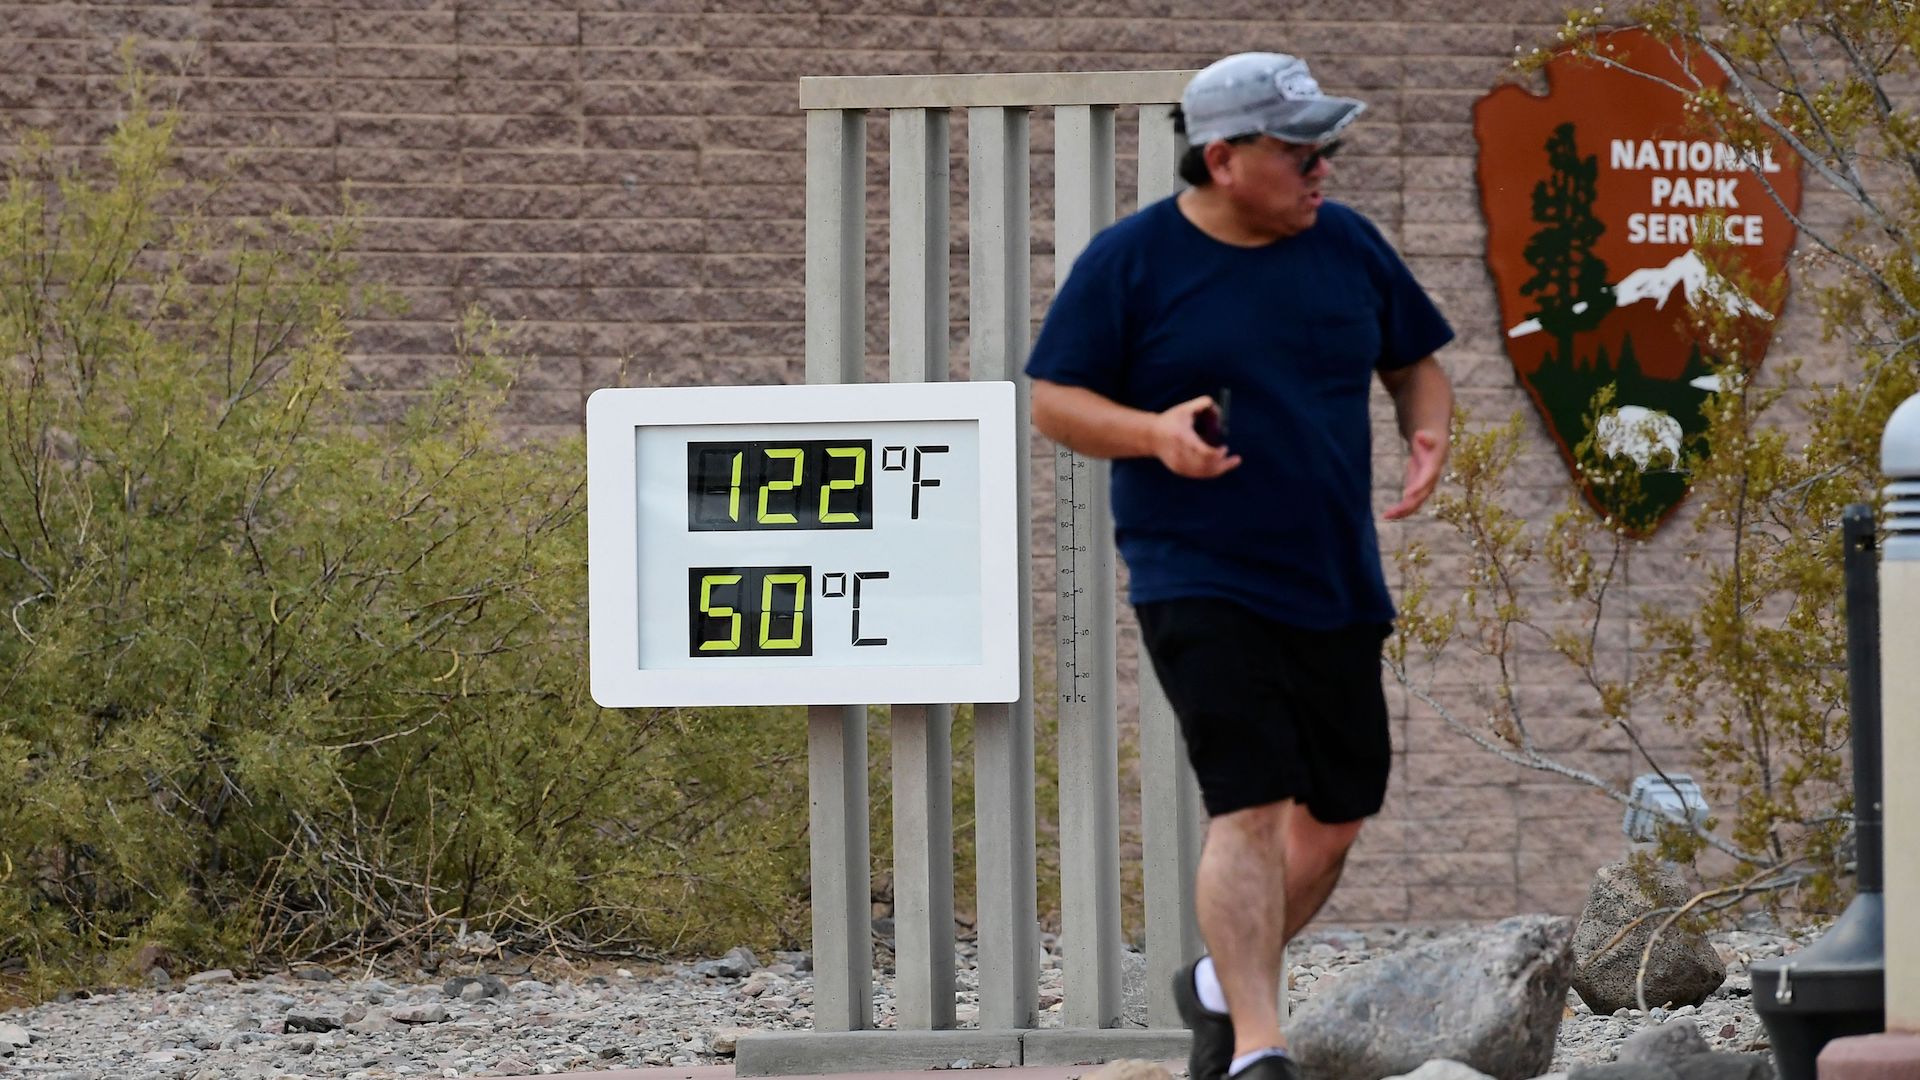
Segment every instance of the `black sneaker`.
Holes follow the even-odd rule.
[[[1207,1009],[1198,998],[1194,975],[1198,960],[1179,969],[1173,979],[1172,990],[1177,1010],[1184,1024],[1193,1033],[1188,1063],[1190,1080],[1223,1080],[1232,1061],[1235,1042],[1230,1016]],[[1263,1075],[1249,1080],[1283,1080],[1277,1077],[1270,1078]]]
[[[1258,1059],[1233,1077],[1232,1080],[1302,1080],[1302,1075],[1297,1063],[1291,1056],[1281,1055],[1271,1055]]]

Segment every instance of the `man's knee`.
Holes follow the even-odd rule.
[[[1288,817],[1288,839],[1289,855],[1329,867],[1337,867],[1343,863],[1347,852],[1356,841],[1365,819],[1338,823],[1319,822],[1304,806],[1298,806]]]
[[[1279,802],[1257,805],[1214,816],[1209,820],[1208,831],[1210,837],[1222,830],[1239,843],[1259,845],[1285,843],[1295,805],[1290,799]]]

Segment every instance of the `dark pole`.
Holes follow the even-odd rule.
[[[1881,893],[1884,883],[1882,841],[1881,708],[1879,601],[1875,512],[1869,504],[1852,504],[1843,512],[1843,529],[1851,730],[1855,800],[1857,884],[1860,893]]]

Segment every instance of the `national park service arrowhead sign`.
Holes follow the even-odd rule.
[[[1718,384],[1713,372],[1722,362],[1691,327],[1687,307],[1715,303],[1740,316],[1745,365],[1758,365],[1786,296],[1785,273],[1802,192],[1799,171],[1782,146],[1748,148],[1729,145],[1685,109],[1681,87],[1724,85],[1725,77],[1709,58],[1632,28],[1594,38],[1595,51],[1620,67],[1564,49],[1548,62],[1544,97],[1515,84],[1498,87],[1474,105],[1477,170],[1505,349],[1588,501],[1638,534],[1649,533],[1675,509],[1691,487],[1684,456],[1707,425],[1699,407]],[[1591,433],[1598,457],[1636,475],[1639,483],[1618,487],[1594,483],[1575,469],[1575,450]],[[1765,287],[1742,292],[1707,273],[1708,259],[1732,260]],[[1612,402],[1595,416],[1594,393],[1611,382],[1616,388]]]

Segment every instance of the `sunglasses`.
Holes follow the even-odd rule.
[[[1323,160],[1333,158],[1343,146],[1343,140],[1335,140],[1314,148],[1302,159],[1299,170],[1303,177],[1311,175]],[[1253,142],[1263,137],[1259,132],[1245,135],[1231,137],[1225,140],[1232,145],[1241,145]],[[1291,150],[1296,144],[1288,144]]]
[[[1301,161],[1300,172],[1303,177],[1313,173],[1322,160],[1329,160],[1337,154],[1343,145],[1341,140],[1335,140],[1315,148]]]

